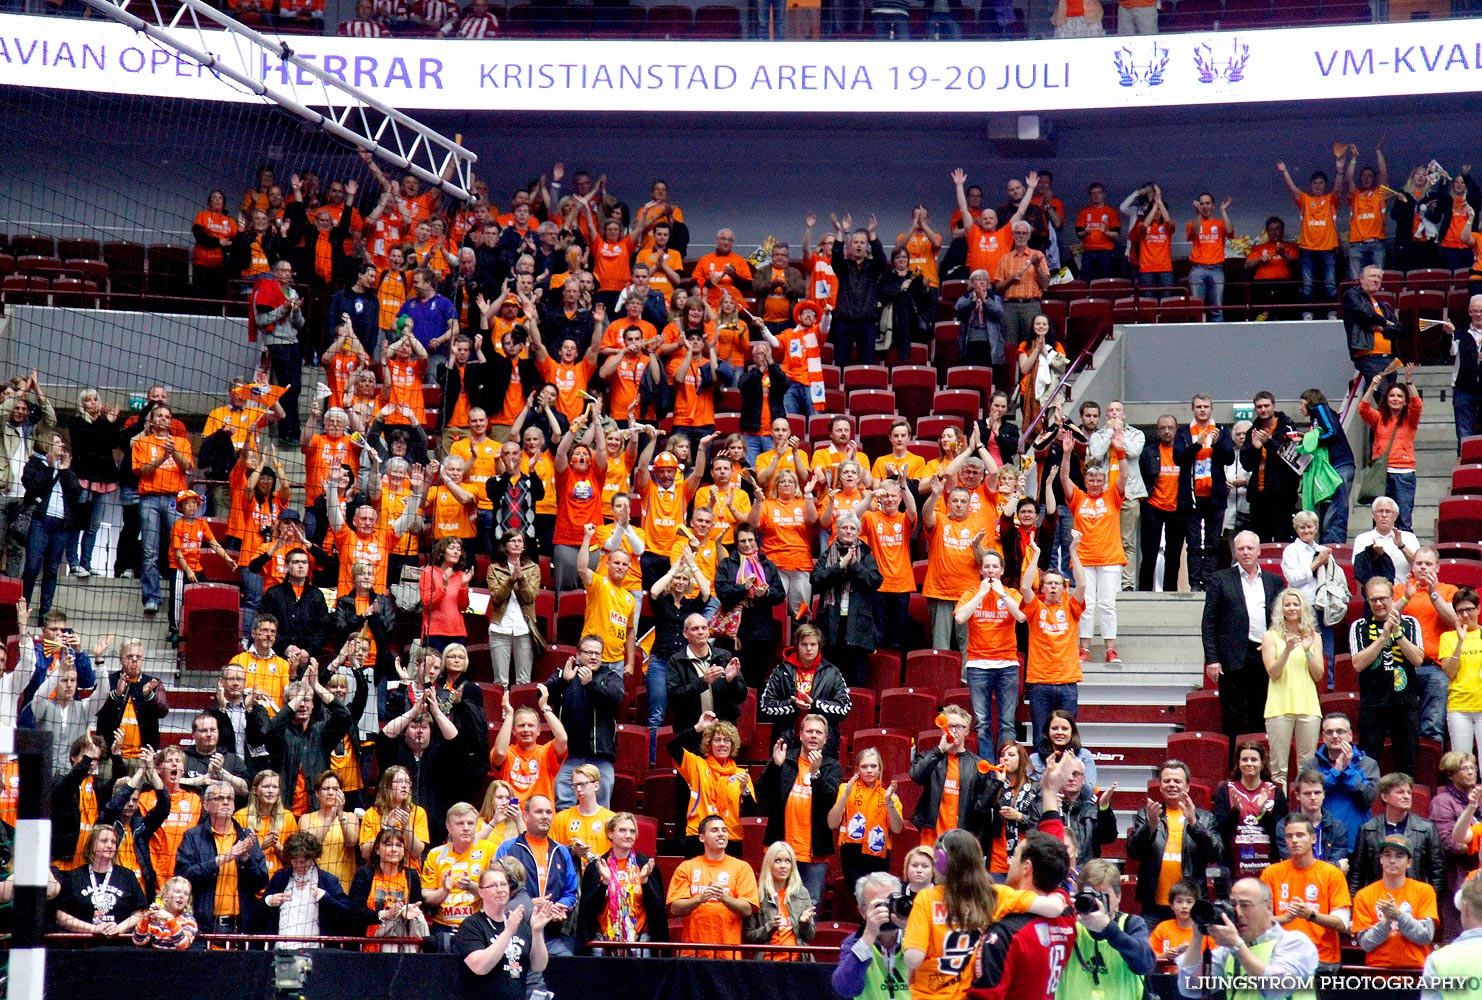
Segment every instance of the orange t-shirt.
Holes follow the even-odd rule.
[[[164,822],[149,841],[149,853],[157,882],[162,884],[174,875],[177,853],[185,835],[191,828],[199,824],[202,814],[202,801],[200,796],[189,790],[182,788],[171,797],[171,810]],[[140,796],[139,807],[140,814],[147,814],[156,804],[158,796],[166,793],[147,788]]]
[[[893,594],[914,592],[916,588],[910,549],[911,537],[907,515],[903,512],[891,514],[874,510],[866,512],[862,520],[862,536],[875,558],[882,577],[880,592]]]
[[[649,287],[661,292],[667,300],[672,296],[674,289],[669,277],[656,266],[660,256],[657,250],[650,248],[637,253],[636,261],[649,267],[651,271]],[[682,276],[683,260],[676,250],[666,249],[664,253],[664,262],[675,273]],[[646,235],[645,242],[652,238]]]
[[[1139,271],[1147,273],[1164,273],[1172,271],[1171,248],[1171,236],[1175,229],[1171,221],[1149,223],[1139,222],[1132,236],[1138,245],[1139,263]]]
[[[1455,249],[1464,249],[1465,245],[1460,238],[1467,228],[1468,222],[1466,215],[1467,205],[1466,198],[1453,196],[1452,214],[1446,231],[1439,242],[1439,246]]]
[[[1152,506],[1168,513],[1176,510],[1179,471],[1179,467],[1174,459],[1172,445],[1159,445],[1159,473],[1157,479],[1150,487],[1149,501]]]
[[[975,590],[980,577],[980,568],[973,554],[973,540],[978,531],[990,528],[989,519],[983,511],[969,513],[962,521],[953,521],[940,509],[936,512],[935,527],[930,531],[928,553],[928,567],[922,592],[925,597],[956,602],[965,591]],[[983,539],[984,548],[991,547],[992,532]]]
[[[1108,205],[1084,207],[1078,214],[1075,224],[1076,230],[1085,230],[1085,235],[1082,241],[1082,250],[1102,251],[1115,249],[1116,243],[1111,233],[1120,227],[1119,211]]]
[[[1366,191],[1351,191],[1347,197],[1351,213],[1349,235],[1350,243],[1384,239],[1385,234],[1384,219],[1385,194],[1377,187]]]
[[[334,535],[340,566],[338,593],[343,596],[353,591],[352,569],[355,562],[364,561],[376,567],[376,575],[373,588],[376,593],[386,592],[389,560],[395,538],[389,529],[373,529],[368,537],[363,537],[353,528],[347,525],[337,530]]]
[[[1123,504],[1121,490],[1110,487],[1094,498],[1078,488],[1074,488],[1068,503],[1073,512],[1075,528],[1083,535],[1079,551],[1082,564],[1088,567],[1096,567],[1127,564],[1120,532],[1120,514]]]
[[[137,492],[142,495],[162,494],[172,496],[185,489],[187,485],[184,472],[173,457],[166,457],[166,452],[159,438],[151,433],[135,439],[131,447],[131,459],[136,472],[145,465],[163,458],[163,462],[149,474],[139,473]],[[188,437],[172,436],[173,446],[177,454],[188,462],[193,461],[191,447]]]
[[[716,354],[718,362],[726,362],[737,368],[744,368],[750,356],[750,339],[748,327],[744,324],[737,321],[728,321],[715,325]],[[778,321],[787,323],[791,317],[785,316]]]
[[[180,564],[179,557],[183,553],[185,565],[194,573],[201,573],[201,552],[210,529],[205,519],[198,517],[190,518],[180,517],[172,527],[169,557],[169,567],[174,570],[186,568]]]
[[[1341,870],[1328,862],[1316,860],[1306,870],[1297,868],[1292,860],[1286,860],[1268,866],[1259,878],[1270,888],[1273,899],[1273,913],[1278,916],[1286,912],[1287,904],[1294,899],[1302,899],[1320,913],[1329,914],[1337,909],[1351,907],[1352,903],[1346,880]],[[1341,961],[1341,945],[1339,933],[1303,918],[1293,918],[1284,925],[1288,932],[1305,933],[1317,946],[1320,963],[1335,963]]]
[[[1005,224],[992,231],[984,230],[975,221],[967,233],[967,266],[970,272],[981,268],[992,275],[1001,259],[1008,251],[1012,244],[1012,234],[1011,225]]]
[[[786,501],[769,497],[761,503],[760,528],[763,535],[762,551],[780,570],[810,572],[813,567],[811,532],[806,523],[805,502],[801,497]]]
[[[683,862],[676,870],[667,891],[666,903],[671,905],[677,900],[696,896],[712,884],[725,887],[728,895],[749,901],[754,909],[760,905],[759,893],[754,873],[745,862],[727,855],[714,862],[702,855]],[[684,917],[681,940],[699,943],[739,944],[742,939],[743,918],[719,900],[709,900],[699,905]],[[736,953],[707,951],[695,953],[695,957],[714,958],[736,958]]]
[[[1426,663],[1439,663],[1439,646],[1441,634],[1450,629],[1438,619],[1435,603],[1430,600],[1423,587],[1418,587],[1415,598],[1404,604],[1403,614],[1415,618],[1420,628]],[[1438,581],[1436,588],[1438,595],[1448,603],[1452,601],[1458,588],[1454,585]],[[1393,598],[1396,604],[1405,600],[1403,582],[1394,586]]]
[[[599,236],[592,243],[592,271],[599,290],[611,292],[623,290],[631,281],[630,261],[635,249],[631,236],[625,236],[614,242],[609,242]]]
[[[590,380],[597,370],[596,364],[583,358],[574,364],[563,364],[548,356],[543,358],[538,367],[542,376],[557,387],[557,400],[555,409],[572,421],[586,408],[587,402],[583,396]]]
[[[465,460],[464,487],[478,486],[479,508],[489,510],[493,506],[486,493],[488,480],[498,475],[497,465],[501,447],[500,443],[488,437],[476,444],[470,436],[454,442],[448,453]]]
[[[1005,598],[990,591],[968,621],[968,641],[964,660],[1017,661],[1016,621]],[[1017,602],[1022,602],[1020,591],[1005,587],[1007,597]],[[972,588],[962,594],[959,606],[975,595],[978,588]]]
[[[466,505],[459,501],[445,485],[435,486],[428,490],[422,509],[431,512],[431,526],[433,538],[456,537],[464,539],[473,538],[476,532],[472,518],[479,505],[479,499],[484,490],[476,484],[464,482],[459,485],[472,495],[472,502]]]
[[[408,359],[391,358],[385,361],[388,389],[388,404],[395,406],[405,405],[411,408],[415,422],[420,422],[424,417],[425,408],[423,388],[423,381],[428,361],[419,357]],[[387,424],[406,424],[413,422],[399,412],[393,412],[384,419]]]
[[[1175,919],[1168,919],[1159,923],[1150,933],[1149,943],[1155,956],[1161,956],[1165,950],[1183,945],[1193,946],[1194,927],[1181,928]],[[1206,945],[1211,952],[1216,945],[1210,937],[1203,936],[1199,945],[1201,952]]]
[[[586,473],[580,474],[569,468],[563,473],[557,473],[556,479],[558,495],[553,544],[579,546],[582,542],[584,526],[588,524],[600,525],[602,521],[602,502],[603,484],[594,465]]]
[[[647,545],[650,550],[661,553],[671,551],[684,517],[684,513],[690,499],[688,488],[683,480],[677,478],[670,490],[662,490],[657,483],[650,481],[645,498],[643,524],[643,529]]]
[[[646,341],[651,340],[658,336],[658,332],[651,323],[643,319],[631,320],[625,314],[607,325],[603,332],[600,345],[601,349],[618,351],[624,347],[623,335],[630,328],[637,328],[641,333],[642,339]]]
[[[961,762],[960,755],[953,754],[947,756],[947,767],[935,826],[930,831],[923,831],[922,842],[928,844],[928,833],[932,843],[947,832],[957,827],[959,818]]]
[[[1231,235],[1229,226],[1220,218],[1199,218],[1186,224],[1186,239],[1192,243],[1191,262],[1196,265],[1221,266],[1225,258],[1225,240]]]
[[[1082,601],[1066,593],[1059,605],[1047,605],[1036,594],[1022,608],[1029,620],[1028,655],[1025,682],[1053,684],[1080,683],[1082,676],[1078,648],[1078,622],[1086,607]]]
[[[311,504],[324,492],[325,480],[330,471],[342,465],[349,465],[353,473],[358,474],[360,446],[351,441],[348,434],[333,438],[323,434],[315,434],[311,441],[309,452],[306,456],[305,491],[306,495],[306,505]]]
[[[1247,256],[1247,262],[1256,261],[1252,276],[1253,280],[1263,281],[1274,280],[1290,280],[1293,276],[1291,256],[1295,256],[1297,248],[1294,244],[1286,241],[1271,242],[1267,241],[1255,245]]]
[[[784,807],[784,838],[793,851],[799,864],[811,862],[813,789],[812,784],[814,773],[807,760],[800,757],[798,761],[798,774]]]
[[[1336,226],[1336,196],[1331,192],[1316,196],[1303,192],[1297,198],[1302,218],[1298,243],[1301,249],[1322,251],[1336,249],[1338,244]]]
[[[706,427],[715,424],[714,390],[709,386],[701,387],[701,361],[692,358],[688,368],[681,377],[680,368],[683,358],[682,354],[668,364],[668,377],[675,394],[673,405],[674,426],[683,427]]]
[[[203,210],[195,216],[194,225],[201,227],[217,240],[230,239],[236,236],[239,231],[235,220],[224,214]],[[198,267],[216,268],[223,267],[225,260],[225,252],[219,247],[209,248],[198,245],[193,248],[192,257],[194,265]]]
[[[512,742],[502,764],[495,766],[496,777],[508,782],[514,790],[516,797],[522,804],[532,795],[541,794],[554,801],[554,780],[567,755],[557,753],[554,741],[535,745],[529,751],[522,750]]]
[[[753,276],[747,259],[733,252],[727,255],[722,256],[712,252],[701,257],[692,273],[692,277],[705,289],[706,299],[712,309],[718,306],[722,292],[732,295],[739,302],[744,301],[744,296],[736,287],[735,282],[725,270],[727,266],[732,267],[740,280],[750,282]],[[713,286],[707,281],[710,275],[716,275],[719,283]]]
[[[919,270],[928,286],[935,288],[939,283],[936,259],[937,248],[925,233],[913,231],[910,235],[898,234],[897,241],[908,253],[908,267]]]
[[[780,342],[781,364],[783,370],[789,380],[805,385],[811,384],[815,380],[810,371],[810,359],[821,358],[819,329],[816,325],[809,327],[793,327],[783,331],[777,338]],[[763,423],[760,428],[764,433],[768,428],[768,423]]]
[[[1381,923],[1376,904],[1383,899],[1392,898],[1402,910],[1417,920],[1430,919],[1439,928],[1439,917],[1435,891],[1429,884],[1407,877],[1399,890],[1389,890],[1381,880],[1361,889],[1353,899],[1352,930],[1355,935]],[[1370,967],[1393,968],[1421,968],[1432,948],[1415,944],[1404,937],[1397,926],[1392,926],[1388,940],[1366,955],[1365,964]]]

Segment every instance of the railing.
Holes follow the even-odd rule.
[[[632,952],[688,952],[707,953],[695,956],[714,958],[716,952],[738,953],[747,958],[757,958],[779,955],[810,957],[835,961],[839,954],[839,945],[817,946],[758,944],[724,944],[685,942],[641,942],[635,943],[594,940],[587,943],[588,948],[601,953],[611,953],[622,955]]]
[[[382,948],[393,946],[421,951],[425,944],[425,939],[418,937],[364,937],[329,935],[311,936],[298,936],[206,933],[197,935],[195,941],[223,950],[269,950],[281,944],[298,947],[335,948],[346,950],[364,951],[368,948]],[[50,947],[74,948],[119,945],[131,945],[131,938],[125,934],[114,937],[105,937],[94,934],[59,932],[45,935],[45,943]]]

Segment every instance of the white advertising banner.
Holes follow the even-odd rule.
[[[294,53],[380,100],[406,110],[458,110],[878,113],[883,112],[1016,112],[1353,98],[1473,92],[1482,89],[1482,18],[1240,32],[1004,42],[761,42],[369,39],[310,36],[287,36]],[[123,26],[109,21],[0,15],[0,85],[234,101],[260,101],[198,64]],[[180,37],[308,105],[322,105],[314,78],[236,37],[189,29]]]

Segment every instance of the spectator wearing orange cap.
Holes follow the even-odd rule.
[[[202,569],[201,550],[208,547],[229,564],[234,564],[233,558],[214,536],[207,521],[199,516],[204,498],[193,490],[185,489],[176,494],[176,507],[179,518],[172,527],[168,566],[173,570],[170,621],[172,633],[178,629],[183,601],[184,584],[197,582]]]
[[[781,357],[781,367],[789,382],[784,399],[786,413],[810,416],[823,405],[823,378],[820,346],[826,331],[819,324],[824,312],[823,307],[814,299],[803,299],[793,309],[794,326],[774,336],[765,326],[759,330],[769,345]],[[765,427],[770,423],[764,420],[760,426]],[[772,417],[783,415],[773,412]]]

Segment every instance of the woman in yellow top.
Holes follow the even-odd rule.
[[[816,933],[816,909],[799,875],[793,849],[784,841],[776,841],[766,849],[757,881],[761,905],[747,918],[743,934],[744,942],[750,944],[773,944],[781,946],[809,945]],[[789,952],[765,952],[761,958],[782,961],[812,961],[812,955]]]
[[[487,840],[496,847],[525,833],[520,803],[513,788],[507,781],[497,779],[491,782],[485,794],[481,808],[477,839]]]
[[[1277,595],[1271,623],[1262,640],[1262,657],[1269,680],[1264,714],[1270,749],[1271,779],[1281,788],[1286,779],[1288,755],[1295,730],[1298,762],[1304,761],[1315,751],[1319,734],[1321,711],[1317,686],[1324,678],[1324,661],[1321,637],[1316,628],[1312,609],[1298,589],[1288,588]]]
[[[1458,630],[1442,633],[1439,642],[1438,655],[1440,665],[1450,681],[1447,705],[1447,721],[1452,749],[1482,755],[1482,632],[1478,623],[1479,592],[1470,586],[1460,586],[1453,596],[1452,603],[1458,622]]]
[[[686,857],[696,857],[704,852],[699,839],[699,823],[705,817],[712,814],[722,817],[726,822],[730,839],[726,851],[732,856],[742,858],[741,799],[746,796],[755,803],[756,793],[747,770],[737,764],[735,758],[741,743],[739,732],[732,723],[718,721],[714,712],[703,713],[693,728],[676,735],[668,745],[668,751],[682,777],[691,789],[686,815],[686,826],[680,853]]]
[[[338,776],[332,769],[321,773],[315,780],[314,787],[320,807],[318,811],[305,814],[298,822],[298,829],[313,835],[323,847],[318,864],[339,879],[342,886],[349,886],[360,861],[357,855],[360,821],[354,812],[345,808],[345,795]]]
[[[414,803],[412,794],[413,784],[410,772],[404,767],[396,765],[383,771],[377,789],[374,805],[366,811],[361,823],[359,844],[362,858],[370,860],[376,837],[383,827],[400,833],[406,849],[406,856],[408,864],[419,864],[429,840],[427,811]]]
[[[248,805],[236,811],[233,818],[237,823],[256,836],[265,856],[269,878],[284,864],[282,847],[288,836],[297,831],[298,823],[294,815],[285,808],[281,799],[281,778],[275,771],[265,770],[258,773],[253,780]]]

